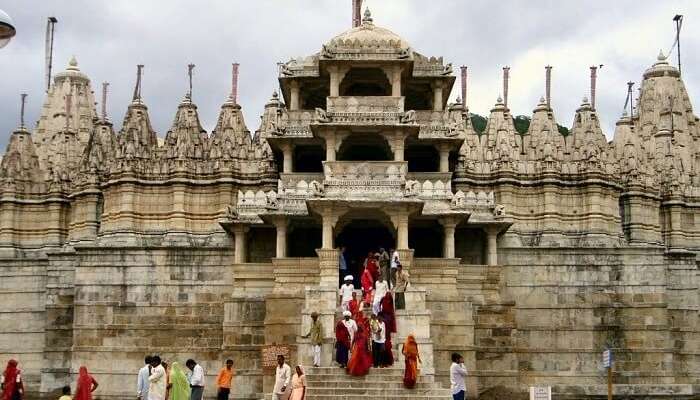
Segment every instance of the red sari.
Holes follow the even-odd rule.
[[[361,284],[363,291],[363,300],[365,304],[372,304],[372,296],[374,280],[370,270],[366,267],[362,274],[361,279]]]
[[[379,314],[383,319],[386,325],[387,333],[397,333],[397,327],[395,315],[394,301],[391,292],[387,292],[387,293],[381,301],[381,310]]]
[[[23,394],[18,390],[22,388],[21,379],[19,385],[17,382],[17,377],[20,376],[20,370],[17,368],[18,364],[17,360],[12,359],[8,361],[7,366],[3,374],[4,378],[4,387],[2,393],[2,400],[6,400],[21,399]]]
[[[350,338],[350,334],[342,319],[338,321],[335,327],[336,343],[336,362],[343,366],[348,364],[348,353],[351,347]]]
[[[353,319],[357,320],[357,315],[360,311],[360,307],[361,303],[357,299],[355,294],[353,292],[353,298],[349,303],[349,311],[351,312],[352,316]]]
[[[373,257],[371,257],[367,259],[366,264],[366,269],[369,269],[373,280],[373,282],[377,280],[379,278],[380,272],[378,261]]]
[[[81,366],[79,369],[79,375],[77,380],[76,389],[74,400],[92,400],[92,396],[93,386],[97,386],[97,382],[88,372],[86,366]]]
[[[414,335],[409,335],[406,340],[403,346],[402,352],[405,358],[405,370],[403,382],[405,387],[409,389],[414,388],[417,381],[418,373],[418,362],[420,358],[416,341]]]
[[[350,359],[347,366],[347,371],[350,375],[357,376],[363,376],[367,374],[373,363],[372,354],[369,345],[369,341],[368,328],[366,318],[362,318],[364,319],[356,321],[358,324],[358,331],[355,333],[353,347]]]

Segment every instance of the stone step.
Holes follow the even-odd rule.
[[[356,378],[347,374],[345,368],[335,367],[313,367],[306,370],[308,377],[319,376],[344,376]],[[403,376],[404,372],[404,368],[393,366],[395,367],[381,368],[371,368],[369,374],[364,377],[375,376],[381,377],[392,376]]]
[[[413,393],[421,393],[421,394],[438,396],[450,394],[448,389],[422,388],[407,389],[403,387],[395,387],[389,388],[385,387],[347,388],[335,388],[315,387],[311,385],[307,386],[309,393],[320,395],[325,394],[336,394],[359,395],[370,395],[372,399],[376,396],[389,395],[407,395]]]
[[[351,377],[345,380],[318,380],[320,381],[307,380],[309,387],[319,387],[331,389],[334,388],[371,388],[379,385],[384,388],[393,389],[403,388],[403,384],[402,379],[396,379],[381,381],[369,382]],[[425,390],[434,389],[441,389],[434,382],[422,381],[419,379],[416,384],[416,389],[421,389]]]
[[[394,400],[398,399],[425,400],[444,400],[450,398],[445,395],[424,395],[420,393],[411,393],[404,395],[378,395],[370,398],[373,400]],[[322,395],[316,395],[309,392],[306,396],[306,400],[368,400],[368,395],[350,395],[344,394]]]
[[[335,381],[352,382],[353,381],[362,383],[366,385],[382,384],[388,381],[402,382],[403,375],[389,376],[378,376],[370,374],[362,377],[357,377],[346,375],[345,381],[340,376],[334,375],[313,375],[307,374],[307,380],[310,384],[318,382],[330,382]],[[434,380],[433,376],[419,376],[417,382],[419,383],[434,384]]]

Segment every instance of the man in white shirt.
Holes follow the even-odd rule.
[[[353,283],[353,275],[347,275],[344,279],[344,283],[339,290],[339,293],[342,311],[349,311],[349,303],[352,298],[352,294],[355,289]]]
[[[151,373],[148,379],[149,383],[148,400],[165,400],[167,381],[166,372],[161,363],[161,360],[159,356],[153,356],[151,359],[150,369]]]
[[[137,399],[142,400],[148,400],[149,386],[149,379],[151,372],[151,356],[145,356],[145,365],[140,369],[138,373],[137,386]]]
[[[343,323],[346,327],[350,335],[350,338],[351,346],[354,340],[354,336],[358,329],[358,327],[356,323],[351,317],[352,315],[350,311],[345,311],[343,312],[343,316],[344,318]]]
[[[385,295],[388,293],[389,289],[388,283],[384,279],[384,277],[380,275],[378,279],[375,283],[375,292],[373,302],[373,313],[378,315],[381,310],[381,303]]]
[[[191,371],[189,378],[191,390],[190,399],[193,400],[202,400],[204,388],[204,373],[203,368],[192,359],[188,359],[186,362],[186,365]]]
[[[453,397],[453,400],[464,400],[466,388],[465,385],[465,379],[467,375],[467,371],[465,366],[463,357],[457,353],[452,353],[452,364],[450,368],[450,375],[451,389]]]
[[[290,387],[291,375],[291,369],[289,365],[285,363],[285,359],[283,355],[277,355],[277,365],[275,379],[275,384],[273,389],[272,400],[283,400],[287,398],[287,391]]]
[[[374,368],[383,367],[387,365],[385,353],[386,331],[386,326],[383,320],[373,313],[370,325],[372,336],[372,347]]]

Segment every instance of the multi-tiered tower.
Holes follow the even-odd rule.
[[[455,80],[450,63],[417,53],[402,37],[375,24],[368,10],[349,30],[331,39],[314,55],[279,64],[280,91],[265,105],[260,128],[251,136],[237,102],[236,80],[211,135],[203,130],[191,90],[183,98],[162,144],[153,129],[139,84],[118,133],[105,113],[96,114],[90,81],[74,60],[54,80],[34,133],[22,126],[12,134],[0,167],[0,358],[19,358],[30,394],[52,396],[85,363],[97,377],[103,397],[123,398],[146,353],[158,353],[169,359],[195,358],[211,373],[229,356],[236,361],[235,398],[253,399],[269,389],[271,381],[260,350],[273,343],[288,346],[294,361],[306,362],[308,314],[319,311],[325,328],[324,365],[331,365],[340,246],[345,246],[351,272],[357,273],[363,255],[381,246],[397,248],[413,279],[406,310],[398,311],[399,330],[393,344],[415,332],[425,361],[422,370],[429,392],[415,392],[415,399],[440,392],[429,384],[433,379],[446,384],[450,352],[463,352],[470,370],[469,391],[485,398],[520,398],[531,384],[552,385],[557,398],[580,399],[599,397],[605,389],[598,359],[604,346],[616,351],[616,384],[624,392],[647,398],[693,398],[700,383],[697,252],[700,248],[700,128],[679,73],[661,54],[644,76],[636,109],[618,121],[612,143],[606,141],[594,105],[584,98],[567,136],[560,132],[550,101],[542,99],[536,107],[527,133],[517,133],[508,104],[499,98],[482,133],[473,128],[463,102],[447,103]]]

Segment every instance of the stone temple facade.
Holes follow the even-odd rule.
[[[413,279],[406,310],[398,311],[397,344],[413,331],[422,350],[425,387],[438,392],[448,384],[449,353],[460,351],[467,361],[471,397],[520,399],[531,385],[551,385],[557,399],[599,398],[606,392],[600,354],[607,345],[615,351],[615,390],[641,398],[696,399],[700,389],[700,349],[698,252],[700,248],[700,125],[678,71],[662,55],[645,71],[635,111],[618,119],[612,142],[607,142],[594,107],[584,98],[566,137],[559,133],[553,109],[544,100],[535,107],[527,134],[516,133],[510,109],[499,98],[482,133],[472,128],[468,110],[462,102],[447,103],[456,78],[449,63],[417,53],[402,37],[375,24],[367,11],[361,23],[324,43],[318,53],[279,64],[279,89],[265,106],[259,128],[251,135],[234,95],[223,103],[215,129],[209,134],[202,128],[194,100],[186,94],[162,142],[151,126],[146,102],[136,93],[118,133],[105,115],[96,113],[91,82],[74,61],[54,78],[33,133],[22,126],[12,134],[0,167],[0,359],[19,358],[30,395],[48,397],[74,378],[80,365],[87,365],[100,383],[99,398],[133,398],[136,374],[145,354],[158,353],[171,360],[197,359],[208,372],[210,397],[218,365],[231,356],[236,361],[235,399],[258,399],[271,388],[272,376],[262,367],[261,348],[271,344],[289,345],[292,361],[310,365],[307,332],[310,312],[317,311],[325,328],[324,365],[331,366],[333,320],[337,317],[338,247],[345,246],[352,271],[370,248],[396,246]],[[320,400],[325,386],[321,378],[308,395]],[[407,398],[448,398],[433,395],[416,392]]]

